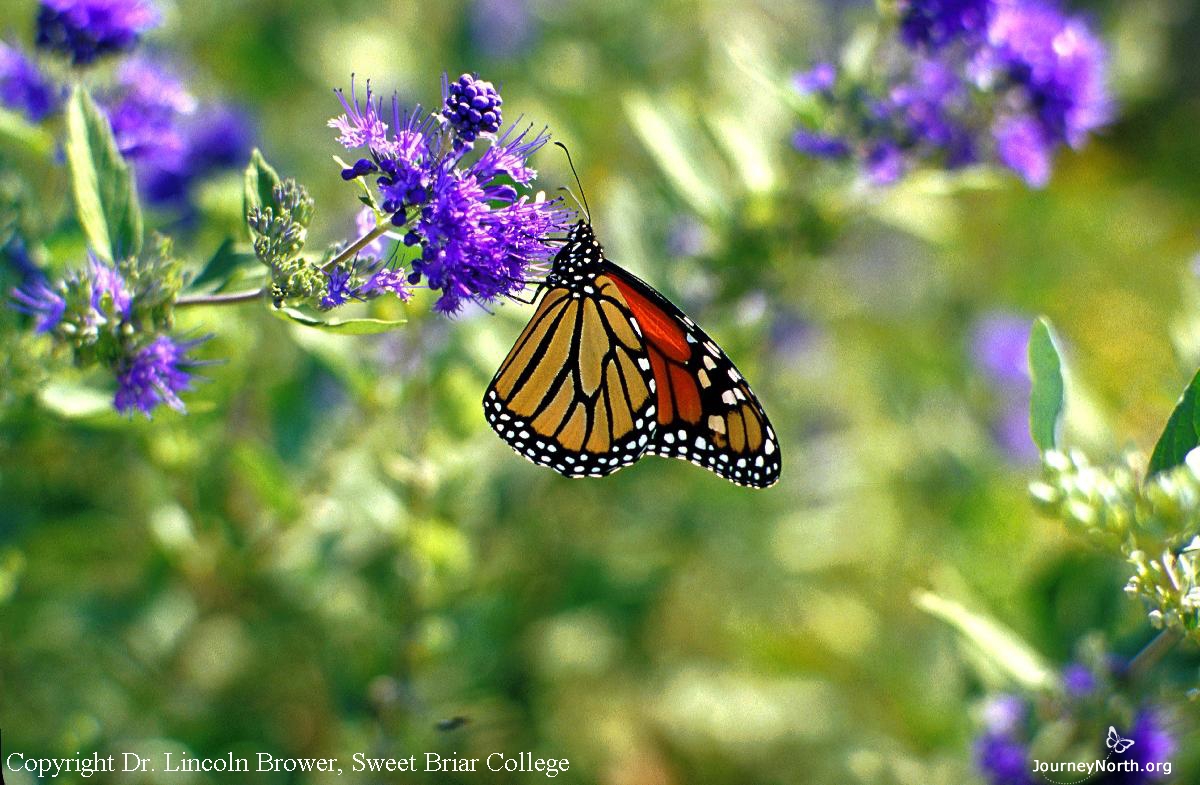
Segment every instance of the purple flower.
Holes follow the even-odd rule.
[[[1094,675],[1088,667],[1078,663],[1073,663],[1064,668],[1062,675],[1063,684],[1066,691],[1070,696],[1077,698],[1087,697],[1096,689],[1097,683]]]
[[[1053,150],[1053,143],[1048,140],[1041,125],[1033,117],[1018,116],[1002,119],[993,132],[996,144],[997,155],[1001,163],[1018,174],[1032,187],[1044,187],[1050,180]]]
[[[65,299],[57,292],[51,288],[46,280],[40,276],[12,290],[13,306],[19,311],[33,317],[35,321],[35,332],[46,333],[54,329],[61,320],[65,310]]]
[[[118,388],[114,398],[114,405],[118,413],[126,414],[137,408],[149,418],[154,408],[164,403],[176,411],[185,412],[185,407],[178,394],[191,388],[191,378],[187,369],[197,364],[186,356],[187,352],[205,339],[187,342],[177,342],[167,336],[158,336],[152,342],[121,362],[117,369]]]
[[[1027,748],[1008,734],[988,732],[975,742],[975,762],[991,785],[1033,785]]]
[[[1062,141],[1076,148],[1082,146],[1089,134],[1110,121],[1113,107],[1107,89],[1107,56],[1103,44],[1080,18],[1067,18],[1050,0],[997,0],[997,7],[988,29],[989,52],[985,52],[985,61],[1023,89],[1021,97],[1028,111],[1037,118],[1050,142]]]
[[[499,131],[502,121],[502,99],[491,82],[481,80],[473,74],[463,74],[454,82],[450,82],[443,76],[443,106],[441,114],[463,142],[472,143],[480,134],[493,134]]]
[[[1028,706],[1024,700],[1015,695],[1005,694],[993,697],[983,707],[983,720],[987,730],[993,734],[1002,734],[1012,736],[1024,721],[1028,711]]]
[[[369,79],[367,82],[364,102],[360,105],[356,93],[354,77],[351,77],[351,95],[349,101],[340,87],[334,90],[346,113],[327,121],[327,125],[339,131],[338,141],[348,149],[363,147],[376,149],[387,139],[387,125],[380,118],[380,106],[372,101],[373,96]]]
[[[846,141],[840,138],[802,129],[794,133],[792,142],[794,147],[801,153],[818,158],[833,159],[849,157],[851,151],[850,147]]]
[[[326,274],[328,278],[326,292],[320,300],[320,307],[324,309],[331,309],[342,305],[355,298],[355,293],[350,286],[352,275],[350,271],[342,268],[336,268]]]
[[[0,105],[22,113],[31,121],[38,122],[58,111],[62,102],[63,90],[47,77],[36,64],[20,50],[0,41]]]
[[[1031,328],[1030,319],[1012,313],[999,311],[986,314],[977,321],[973,331],[971,344],[972,358],[977,368],[1000,386],[1021,391],[1028,391],[1030,384],[1027,355]]]
[[[956,40],[978,37],[985,29],[992,0],[900,0],[900,32],[902,40],[909,46],[925,46],[934,50]]]
[[[138,42],[142,33],[158,24],[160,16],[154,5],[147,0],[41,0],[36,23],[36,43],[38,47],[68,55],[74,65],[86,65],[107,54],[131,50]]]
[[[1154,709],[1147,707],[1138,712],[1131,729],[1121,735],[1134,742],[1124,753],[1114,753],[1113,758],[1118,763],[1135,762],[1137,771],[1119,770],[1107,773],[1095,781],[1104,785],[1144,785],[1165,780],[1168,775],[1163,771],[1149,772],[1145,770],[1149,764],[1161,764],[1171,761],[1176,749],[1176,741],[1167,729],[1160,713]]]
[[[184,128],[187,152],[186,164],[189,174],[197,176],[223,169],[235,168],[244,165],[254,144],[256,134],[253,121],[246,112],[228,105],[202,105],[189,119]]]
[[[866,172],[870,181],[876,185],[889,185],[899,180],[904,174],[906,170],[906,162],[900,150],[893,142],[882,142],[874,147],[868,154],[865,162]]]
[[[837,72],[835,66],[828,62],[821,62],[813,66],[810,70],[797,73],[793,78],[793,86],[801,95],[806,95],[829,92],[836,82]]]
[[[132,292],[124,278],[116,267],[107,264],[89,254],[89,261],[86,275],[91,288],[90,304],[93,310],[104,319],[111,315],[116,316],[123,320],[128,318],[132,311]]]
[[[373,274],[361,288],[360,293],[364,296],[368,297],[386,293],[390,293],[398,297],[401,301],[406,302],[411,298],[411,292],[408,287],[406,277],[402,268],[383,268]]]
[[[102,96],[102,104],[109,118],[118,147],[126,157],[139,163],[139,172],[148,166],[179,166],[186,152],[186,140],[180,123],[182,116],[194,114],[198,102],[186,89],[181,81],[162,64],[144,57],[135,57],[125,62],[118,71],[115,88]]]
[[[377,222],[375,211],[365,205],[355,216],[356,231],[359,237],[363,237],[376,228]],[[362,255],[381,258],[385,251],[385,238],[381,236],[376,238],[361,249]]]
[[[997,162],[1017,173],[1032,187],[1043,187],[1050,179],[1054,152],[1063,144],[1079,149],[1091,134],[1110,120],[1113,110],[1107,86],[1107,55],[1102,41],[1081,18],[1067,17],[1053,0],[900,0],[899,41],[875,59],[878,65],[859,82],[849,82],[835,95],[826,87],[837,78],[829,66],[820,65],[796,79],[799,91],[817,95],[828,105],[823,128],[798,132],[793,144],[804,154],[828,158],[853,157],[873,182],[892,183],[920,164],[931,164],[950,170],[983,160]]]

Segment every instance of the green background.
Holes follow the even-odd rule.
[[[357,202],[329,157],[340,152],[325,121],[339,109],[331,91],[355,74],[410,101],[437,102],[441,72],[477,71],[502,87],[508,119],[522,114],[571,146],[608,255],[662,289],[719,340],[755,386],[781,437],[784,479],[769,492],[740,489],[682,462],[649,459],[604,481],[567,480],[518,458],[485,425],[479,398],[531,309],[512,303],[446,321],[420,295],[406,309],[409,325],[385,336],[336,337],[285,323],[252,306],[182,313],[183,330],[214,333],[187,413],[124,420],[77,391],[105,377],[74,372],[4,315],[0,379],[0,718],[6,750],[56,758],[79,751],[340,757],[345,776],[150,777],[159,782],[368,782],[349,773],[350,755],[518,753],[570,759],[569,783],[947,783],[975,782],[969,751],[985,690],[1003,685],[972,666],[951,629],[914,606],[913,591],[930,589],[997,619],[1060,667],[1094,631],[1127,657],[1152,637],[1141,608],[1122,594],[1124,570],[1035,514],[1025,492],[1037,465],[1008,458],[990,435],[1000,397],[971,361],[971,333],[980,316],[998,309],[1053,319],[1074,372],[1068,440],[1101,456],[1150,447],[1200,356],[1199,299],[1189,261],[1200,246],[1200,75],[1190,64],[1200,38],[1200,13],[1183,0],[1087,4],[1110,43],[1120,120],[1080,153],[1060,154],[1050,188],[1031,192],[1010,176],[921,174],[888,191],[865,189],[850,173],[802,159],[787,144],[797,118],[787,88],[791,72],[833,52],[876,12],[857,3],[529,2],[527,39],[507,53],[482,45],[499,3],[213,1],[171,4],[149,45],[177,57],[195,93],[239,102],[258,116],[260,147],[280,172],[306,183],[318,201],[313,246],[347,237]],[[206,228],[178,243],[197,266],[238,226],[238,176],[205,186]],[[34,4],[23,0],[0,9],[9,40],[29,41]],[[539,775],[413,775],[387,782],[542,782]],[[546,190],[572,182],[562,155],[550,147],[535,158]],[[81,248],[59,241],[54,265],[82,264]],[[1195,653],[1185,651],[1170,668],[1195,682]],[[670,238],[688,229],[701,239],[683,254]],[[1194,777],[1196,753],[1183,753],[1175,771]],[[470,722],[445,732],[436,723],[459,715]]]

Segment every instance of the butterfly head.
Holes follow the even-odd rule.
[[[604,258],[603,249],[597,240],[590,223],[581,219],[569,230],[565,243],[554,258],[548,283],[568,286],[589,281],[599,273]]]

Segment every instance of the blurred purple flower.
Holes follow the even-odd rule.
[[[1138,712],[1129,731],[1120,735],[1135,742],[1123,753],[1114,753],[1114,759],[1118,762],[1135,762],[1137,770],[1108,772],[1094,781],[1103,785],[1145,785],[1166,780],[1168,775],[1162,771],[1150,772],[1146,771],[1148,764],[1160,764],[1171,761],[1176,749],[1176,740],[1167,729],[1162,716],[1157,710],[1147,707]]]
[[[997,311],[984,315],[977,321],[972,334],[971,348],[972,358],[977,368],[995,383],[1003,387],[1020,391],[1027,391],[1030,385],[1027,355],[1031,328],[1031,319],[1012,313]]]
[[[899,148],[893,143],[885,141],[875,146],[869,153],[865,161],[866,172],[869,180],[875,185],[887,185],[898,181],[904,174],[906,170],[905,160]]]
[[[925,46],[936,49],[956,40],[980,36],[985,29],[992,0],[900,0],[900,34],[903,41],[910,46]]]
[[[358,237],[363,237],[376,228],[377,220],[375,212],[372,208],[364,206],[355,216],[356,233]],[[385,247],[385,238],[381,236],[373,240],[361,249],[361,253],[365,256],[372,256],[379,259],[384,255]]]
[[[1030,772],[1032,768],[1026,747],[1007,734],[987,732],[975,742],[975,757],[976,763],[990,785],[1033,785],[1033,780]]]
[[[34,318],[35,332],[46,333],[54,329],[61,320],[65,310],[65,301],[61,294],[52,289],[45,278],[39,276],[12,290],[13,308]]]
[[[191,388],[191,379],[188,369],[198,363],[185,356],[189,350],[206,339],[184,342],[177,342],[167,336],[160,336],[118,366],[117,375],[118,388],[114,398],[114,406],[119,413],[125,414],[137,409],[150,418],[152,411],[159,405],[164,403],[176,411],[185,412],[185,407],[178,394]]]
[[[163,64],[145,57],[136,57],[125,61],[117,72],[115,87],[101,95],[101,102],[109,118],[118,147],[126,157],[139,163],[139,172],[147,166],[179,165],[186,151],[186,143],[181,126],[181,117],[195,112],[198,103],[177,77]]]
[[[1018,174],[1032,187],[1043,187],[1050,181],[1053,147],[1045,135],[1042,127],[1033,117],[1017,116],[1003,119],[994,130],[998,159],[1006,166]]]
[[[501,59],[511,58],[519,54],[530,46],[536,33],[536,21],[531,14],[528,0],[475,0],[470,11],[470,22],[471,36],[475,46],[485,56]]]
[[[63,89],[57,85],[23,51],[0,41],[0,105],[22,113],[33,122],[39,122],[58,111],[62,103]]]
[[[1027,396],[1015,395],[1006,396],[1002,394],[1001,409],[992,424],[992,434],[998,446],[1016,464],[1035,464],[1040,457],[1040,453],[1030,433],[1029,401]]]
[[[1063,685],[1068,695],[1077,698],[1083,698],[1088,696],[1097,688],[1097,681],[1090,669],[1080,663],[1072,663],[1064,668],[1062,674]]]
[[[800,94],[805,95],[828,92],[832,89],[836,82],[837,72],[835,66],[828,62],[820,62],[807,71],[799,72],[793,77],[793,86]]]
[[[1082,146],[1089,134],[1111,120],[1112,106],[1106,83],[1107,55],[1103,44],[1080,18],[1067,18],[1051,0],[998,0],[988,31],[989,50],[983,55],[1014,84],[1024,88],[1022,98],[1029,112],[1037,118],[1049,140],[1064,142],[1075,148]]]
[[[799,152],[816,158],[835,159],[848,157],[852,151],[846,141],[840,138],[802,129],[794,133],[792,141],[793,145]]]
[[[682,214],[670,222],[666,242],[666,246],[669,253],[677,257],[693,257],[703,255],[711,250],[713,243],[712,233],[704,222],[689,214]]]
[[[852,155],[873,182],[887,185],[922,163],[952,170],[985,159],[1014,170],[1031,187],[1043,187],[1050,179],[1054,153],[1060,146],[1083,147],[1089,136],[1110,120],[1114,110],[1107,86],[1107,55],[1102,41],[1081,18],[1065,16],[1054,0],[900,0],[899,44],[878,59],[880,72],[835,94],[821,88],[831,77],[830,70],[820,65],[797,80],[800,91],[820,95],[826,103],[825,128],[801,130],[793,142],[800,152],[814,157],[833,158]]]
[[[989,699],[983,709],[983,722],[988,731],[995,734],[1013,735],[1025,719],[1028,711],[1028,705],[1022,698],[1011,694],[1002,694]]]
[[[41,0],[36,22],[36,43],[38,47],[66,55],[74,65],[88,65],[98,58],[107,54],[131,50],[138,42],[142,34],[160,22],[159,10],[148,0]]]

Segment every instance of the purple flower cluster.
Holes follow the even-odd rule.
[[[41,0],[36,21],[36,42],[38,47],[65,55],[76,66],[87,65],[107,54],[131,50],[139,42],[142,33],[158,24],[161,15],[149,0]]]
[[[821,102],[827,110],[824,127],[798,131],[793,140],[796,150],[817,158],[856,158],[871,181],[882,185],[893,182],[921,163],[953,169],[981,161],[994,161],[1014,171],[1033,187],[1048,183],[1056,150],[1063,145],[1078,149],[1112,117],[1112,104],[1106,85],[1107,55],[1103,44],[1082,19],[1065,15],[1054,0],[904,0],[900,3],[898,43],[892,56],[877,58],[886,68],[862,83],[839,77],[827,62],[795,77],[796,90]]]
[[[975,763],[989,785],[1033,785],[1044,780],[1034,776],[1029,740],[1037,736],[1037,723],[1046,722],[1089,728],[1085,738],[1076,739],[1104,749],[1105,730],[1112,724],[1123,738],[1133,741],[1121,752],[1111,751],[1108,759],[1113,765],[1112,770],[1102,772],[1090,781],[1104,785],[1150,785],[1168,776],[1159,770],[1175,753],[1176,743],[1159,710],[1146,705],[1137,711],[1127,731],[1108,717],[1106,707],[1101,717],[1086,716],[1099,706],[1108,707],[1107,701],[1097,703],[1093,700],[1102,678],[1083,664],[1073,663],[1063,670],[1063,700],[1037,703],[1037,711],[1032,703],[1015,695],[1005,694],[991,698],[983,709],[983,727],[974,744]],[[1112,675],[1106,666],[1099,669]]]
[[[341,172],[347,181],[374,175],[379,207],[398,231],[403,227],[402,243],[418,252],[407,280],[413,285],[422,280],[441,293],[435,308],[446,314],[457,312],[467,301],[487,302],[522,289],[530,268],[548,261],[556,250],[546,243],[547,234],[562,229],[571,218],[558,199],[547,200],[528,194],[536,174],[527,160],[548,141],[549,135],[511,126],[499,134],[501,100],[490,83],[465,75],[454,83],[445,82],[443,111],[427,116],[420,108],[404,113],[393,96],[389,125],[384,119],[382,100],[377,100],[368,86],[364,101],[360,103],[352,85],[350,98],[337,91],[345,113],[328,121],[338,132],[338,141],[348,149],[365,149],[366,155]],[[479,154],[472,149],[477,139],[486,139],[488,146]]]
[[[903,41],[911,47],[925,46],[936,49],[952,42],[966,38],[976,38],[982,35],[986,27],[989,13],[990,0],[900,0],[900,34]]]
[[[39,122],[58,111],[61,105],[64,91],[43,72],[34,61],[16,47],[0,42],[0,105],[21,113],[34,122]]]
[[[142,55],[124,60],[95,95],[110,120],[121,154],[135,162],[142,197],[153,205],[187,209],[194,182],[217,171],[242,165],[253,145],[253,129],[246,115],[222,104],[201,104],[165,63]],[[158,20],[158,12],[148,0],[45,0],[40,7],[37,38],[39,48],[69,53],[76,64],[82,65],[105,53],[130,51],[142,32]],[[35,123],[60,111],[67,88],[57,83],[16,47],[0,42],[0,105],[21,112]]]
[[[159,205],[185,205],[193,183],[215,171],[235,167],[243,162],[252,146],[253,132],[246,116],[222,105],[202,105],[166,65],[141,56],[128,59],[117,71],[115,85],[99,97],[109,118],[118,147],[126,158],[135,162],[141,192],[148,202]]]
[[[153,341],[122,362],[117,371],[118,388],[114,398],[114,406],[118,412],[124,414],[139,410],[149,418],[153,410],[162,403],[180,412],[186,411],[179,394],[191,388],[191,377],[188,370],[197,363],[187,357],[187,351],[205,339],[179,342],[165,335],[156,337]]]
[[[1027,354],[1031,328],[1031,319],[1016,314],[1005,312],[994,312],[985,315],[976,322],[971,339],[971,356],[976,369],[989,382],[998,402],[998,411],[993,422],[993,435],[1000,448],[1013,460],[1021,462],[1036,461],[1039,453],[1030,435],[1028,414],[1031,383],[1028,367]]]
[[[11,306],[32,318],[35,331],[73,345],[82,364],[101,361],[116,374],[117,387],[113,405],[121,414],[139,410],[148,417],[160,403],[183,412],[179,394],[190,388],[191,378],[188,369],[197,364],[186,356],[189,350],[202,341],[181,342],[158,332],[167,325],[150,315],[156,298],[155,283],[144,278],[140,286],[133,285],[129,266],[109,264],[90,255],[84,268],[51,285],[42,272],[23,257],[23,249],[10,247],[8,254],[22,273],[24,283],[11,291]]]

